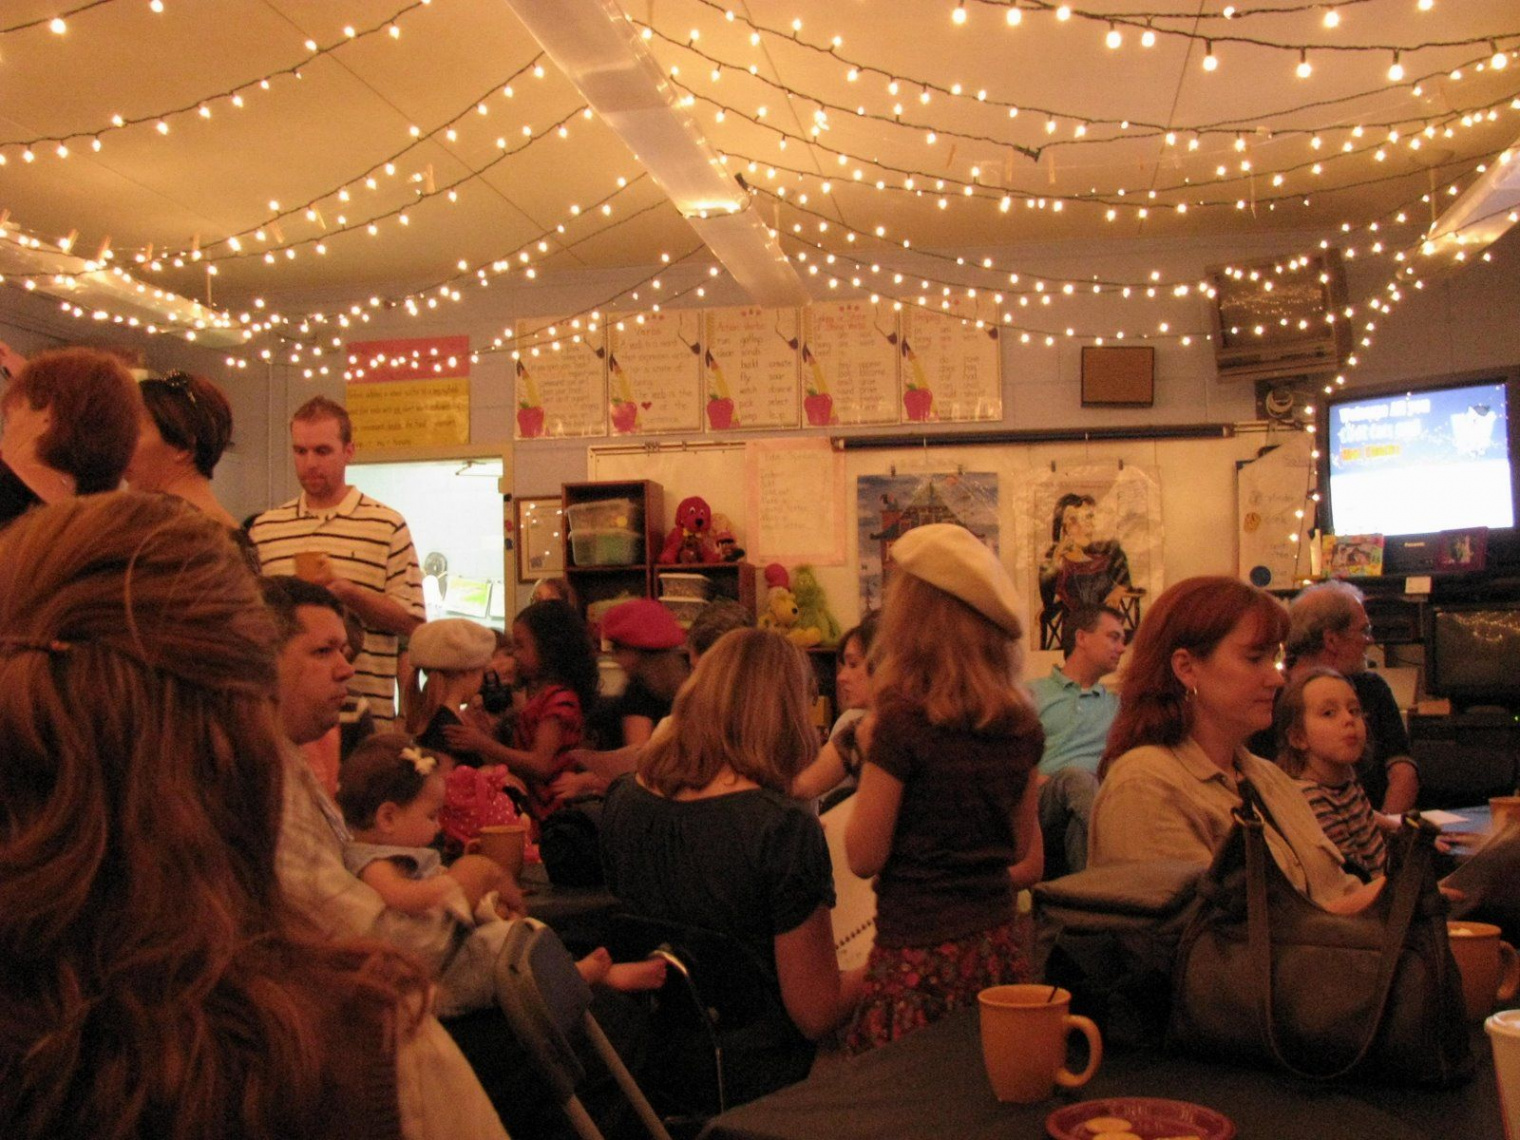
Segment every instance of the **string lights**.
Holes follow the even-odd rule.
[[[49,152],[60,158],[67,158],[71,152],[68,143],[87,139],[92,152],[103,150],[102,139],[113,132],[151,123],[160,135],[169,135],[173,120],[189,115],[208,120],[213,117],[213,106],[224,100],[234,109],[242,109],[252,91],[269,91],[274,81],[286,77],[300,80],[304,68],[316,61],[330,56],[347,45],[384,32],[394,39],[400,39],[399,19],[411,12],[430,5],[433,0],[413,0],[382,21],[361,31],[348,26],[342,38],[322,46],[309,38],[304,45],[306,55],[297,62],[231,88],[201,96],[190,102],[171,108],[132,116],[114,115],[108,124],[90,130],[20,139],[0,140],[0,162],[5,148],[18,148],[24,161],[33,161],[38,151]],[[63,16],[51,20],[54,31],[62,35]],[[41,21],[34,21],[4,32],[32,26]],[[73,11],[80,11],[100,5],[89,4]]]
[[[685,107],[694,108],[731,171],[742,170],[796,266],[822,296],[852,290],[941,313],[964,311],[1032,342],[1137,338],[1207,344],[1197,301],[1207,282],[1157,273],[1031,274],[1016,249],[978,258],[931,249],[939,217],[990,246],[1074,232],[1097,220],[1162,236],[1188,231],[1198,218],[1232,212],[1243,229],[1280,211],[1279,224],[1326,230],[1326,217],[1339,218],[1350,256],[1384,259],[1398,284],[1363,301],[1354,319],[1375,326],[1434,259],[1418,254],[1422,229],[1475,163],[1493,157],[1487,138],[1520,109],[1520,70],[1507,67],[1520,33],[1500,30],[1404,44],[1303,38],[1310,17],[1336,15],[1349,35],[1375,0],[1216,10],[1187,16],[1157,11],[1094,12],[1037,0],[947,0],[946,40],[963,44],[980,35],[1087,37],[1088,58],[1190,49],[1189,71],[1213,62],[1225,79],[1250,47],[1282,53],[1283,106],[1220,122],[1149,121],[1076,101],[1078,92],[1020,99],[1012,81],[957,82],[947,67],[870,57],[886,47],[846,51],[843,36],[802,24],[769,25],[713,0],[640,8],[640,25]],[[337,181],[329,169],[318,193],[268,193],[259,217],[202,240],[101,246],[98,263],[126,260],[166,277],[195,265],[209,275],[246,261],[267,266],[268,290],[281,285],[280,269],[299,257],[360,250],[369,239],[440,224],[424,204],[451,200],[509,157],[544,154],[536,170],[559,166],[551,140],[586,146],[571,130],[589,111],[544,112],[561,89],[543,88],[528,122],[470,133],[467,125],[497,111],[526,73],[546,74],[537,56],[429,130],[414,125],[385,158]],[[547,263],[635,218],[675,217],[664,200],[625,208],[626,195],[644,179],[601,180],[600,197],[584,191],[593,180],[580,171],[574,195],[590,202],[552,225],[520,226],[507,253],[437,250],[412,278],[430,282],[283,317],[273,301],[234,305],[233,326],[246,338],[272,337],[271,358],[307,363],[337,335],[389,311],[420,317],[503,278],[536,283]],[[418,0],[370,29],[346,28],[297,64],[180,106],[61,136],[0,141],[0,160],[86,152],[113,131],[142,125],[177,139],[178,117],[224,122],[219,109],[362,37],[395,33],[397,19],[426,4]],[[635,295],[704,299],[717,271],[703,269],[687,289],[658,288],[659,272],[556,325],[580,332]],[[1366,220],[1363,191],[1429,177],[1428,211],[1402,206],[1398,223]],[[494,343],[486,352],[559,341],[546,327]],[[1258,27],[1295,13],[1300,38],[1257,35]],[[1357,60],[1375,85],[1336,85],[1334,71]],[[150,0],[101,0],[57,12],[65,26],[89,9]],[[449,150],[450,166],[424,161],[424,143]],[[76,236],[61,245],[95,248],[98,238]],[[1151,302],[1138,319],[1119,303]],[[1389,60],[1415,74],[1383,77]],[[476,211],[489,195],[477,192],[465,202]],[[823,6],[809,22],[834,18]]]

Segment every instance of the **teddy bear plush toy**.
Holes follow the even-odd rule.
[[[677,508],[674,525],[668,535],[658,560],[661,564],[690,563],[715,563],[721,560],[711,538],[713,514],[705,500],[695,495],[682,500]]]
[[[783,585],[773,585],[768,592],[766,611],[759,617],[758,624],[761,628],[773,629],[782,634],[799,647],[806,648],[816,645],[820,639],[820,632],[815,628],[798,625],[799,615],[797,603],[790,589]]]

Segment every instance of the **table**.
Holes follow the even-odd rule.
[[[1466,1086],[1447,1091],[1371,1086],[1320,1087],[1261,1070],[1207,1063],[1151,1050],[1107,1053],[1097,1075],[1085,1088],[1064,1093],[1036,1106],[1002,1105],[994,1099],[982,1063],[977,1012],[968,1009],[891,1045],[838,1064],[808,1080],[712,1119],[700,1140],[1000,1140],[1034,1140],[1045,1135],[1044,1118],[1069,1101],[1121,1095],[1167,1097],[1203,1104],[1222,1112],[1235,1123],[1241,1140],[1291,1138],[1374,1137],[1378,1140],[1495,1140],[1503,1134],[1490,1048],[1479,1025],[1473,1029],[1478,1072]]]
[[[529,863],[524,865],[520,880],[529,914],[554,930],[573,952],[585,953],[607,942],[612,917],[622,909],[615,896],[604,887],[567,887],[550,884],[543,863]]]

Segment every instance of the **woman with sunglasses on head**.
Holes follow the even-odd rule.
[[[232,410],[224,393],[208,379],[176,370],[163,377],[150,377],[139,384],[144,407],[137,447],[125,476],[134,489],[175,495],[234,531],[238,528],[235,518],[218,502],[211,485],[213,472],[232,436]]]

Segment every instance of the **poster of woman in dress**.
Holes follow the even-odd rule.
[[[1127,637],[1132,636],[1141,616],[1144,598],[1160,589],[1159,488],[1151,477],[1132,466],[1070,469],[1040,480],[1033,497],[1031,525],[1037,551],[1035,559],[1039,594],[1039,649],[1058,649],[1066,616],[1082,606],[1107,605],[1122,614]]]

